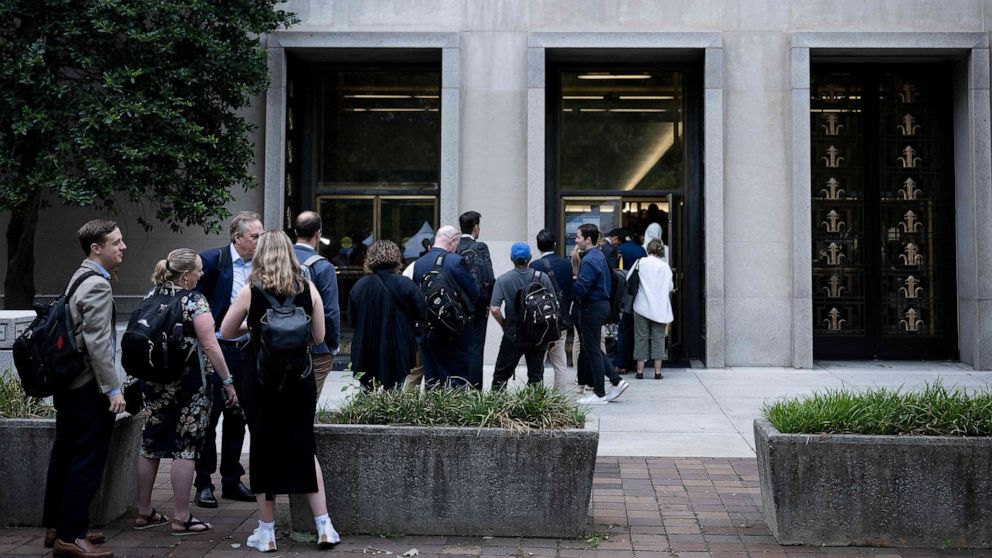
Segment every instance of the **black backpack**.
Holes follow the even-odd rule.
[[[516,293],[517,330],[517,342],[525,345],[535,347],[543,347],[559,339],[559,322],[560,314],[557,296],[552,292],[548,291],[540,281],[541,271],[532,270],[531,278],[527,284]]]
[[[121,365],[130,376],[138,379],[158,383],[169,383],[182,378],[186,368],[186,362],[193,351],[183,350],[184,329],[181,299],[190,292],[186,290],[161,288],[154,291],[146,297],[131,315],[126,330],[121,339]]]
[[[85,368],[84,354],[78,350],[69,303],[70,299],[85,279],[101,275],[93,270],[82,274],[73,282],[66,292],[47,305],[39,303],[33,304],[37,315],[25,331],[14,341],[12,349],[14,361],[22,387],[27,395],[33,397],[47,397],[68,386]]]
[[[624,308],[624,303],[627,293],[627,286],[626,275],[624,271],[620,269],[611,269],[611,276],[610,303],[610,313],[605,323],[619,323],[621,314]]]
[[[260,322],[257,362],[258,381],[265,388],[280,391],[306,377],[312,372],[312,364],[309,350],[312,343],[311,318],[302,307],[293,304],[294,295],[289,295],[281,302],[259,285],[255,285],[256,291],[262,294],[270,304]]]
[[[532,266],[536,265],[540,266],[549,277],[555,289],[559,310],[559,326],[561,331],[565,331],[569,330],[574,326],[569,312],[570,308],[565,305],[564,295],[556,276],[550,264],[547,260],[541,258],[532,262]]]
[[[453,279],[443,268],[443,262],[447,254],[438,256],[431,270],[421,278],[420,286],[421,292],[425,298],[427,309],[427,326],[429,330],[441,333],[456,334],[463,332],[467,327],[470,321],[470,314],[463,303],[464,295]]]
[[[477,314],[484,314],[488,312],[488,302],[491,298],[494,284],[494,278],[491,273],[486,261],[479,252],[477,248],[478,242],[473,240],[471,244],[463,250],[459,249],[457,253],[464,259],[479,287],[480,293],[478,299],[486,304],[479,304],[477,310]]]

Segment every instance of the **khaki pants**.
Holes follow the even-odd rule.
[[[317,393],[318,401],[326,378],[332,370],[333,359],[333,355],[329,354],[324,354],[312,355],[313,371],[316,383]]]
[[[554,387],[559,388],[570,387],[574,381],[574,377],[570,377],[567,371],[567,359],[565,351],[565,345],[567,332],[563,331],[559,340],[548,345],[547,352],[547,359],[550,360],[554,371]]]
[[[418,348],[416,355],[416,366],[410,370],[403,383],[403,390],[413,392],[420,391],[424,375],[423,358],[421,351]]]

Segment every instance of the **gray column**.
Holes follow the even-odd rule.
[[[704,221],[705,237],[704,242],[705,264],[705,352],[706,366],[710,368],[724,367],[726,358],[725,317],[724,249],[725,232],[724,221],[724,57],[723,48],[706,48],[704,66],[704,93],[703,174],[704,178],[703,191],[705,212]]]
[[[461,185],[460,164],[460,131],[461,127],[460,114],[460,47],[442,48],[441,137],[440,202],[440,224],[452,224],[456,226],[461,205],[460,200]]]
[[[530,242],[544,226],[546,206],[545,148],[546,112],[546,49],[541,47],[528,47],[527,76],[527,178],[526,237]]]
[[[792,246],[793,250],[792,304],[793,366],[797,368],[809,368],[813,367],[812,286],[811,181],[810,154],[811,147],[810,110],[810,48],[794,46],[791,50],[791,74],[792,188],[793,228]]]
[[[284,217],[285,155],[286,111],[286,93],[285,52],[283,48],[269,46],[268,51],[268,62],[270,85],[266,95],[265,156],[264,179],[264,202],[263,219],[267,229],[282,229]]]

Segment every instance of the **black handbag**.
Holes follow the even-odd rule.
[[[125,401],[125,412],[131,415],[136,415],[143,410],[144,406],[143,381],[133,378],[129,378],[129,382],[124,387],[122,391]]]
[[[635,262],[627,281],[627,289],[624,301],[624,312],[631,313],[633,312],[633,304],[639,289],[640,282],[639,273],[639,259]]]

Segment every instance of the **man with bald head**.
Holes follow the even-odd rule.
[[[479,285],[463,258],[455,252],[460,241],[460,230],[452,226],[444,225],[436,232],[434,246],[414,263],[413,280],[419,286],[425,276],[438,264],[451,281],[452,285],[457,287],[466,315],[470,316],[474,313],[480,292]],[[469,349],[471,345],[472,328],[467,328],[457,334],[434,329],[429,331],[423,346],[425,384],[429,388],[450,384],[454,386],[465,385],[470,361]]]
[[[340,318],[336,270],[332,263],[318,253],[322,231],[321,217],[315,211],[304,211],[295,218],[294,231],[297,237],[294,252],[305,273],[314,284],[318,291],[323,303],[325,323],[325,335],[311,351],[314,375],[319,398],[325,380],[332,368],[333,356],[338,352],[340,325]]]

